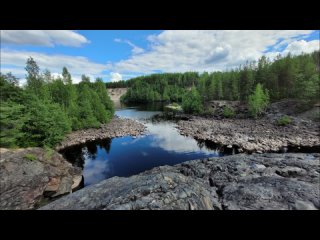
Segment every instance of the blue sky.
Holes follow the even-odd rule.
[[[1,72],[5,73],[10,71],[24,82],[25,74],[24,68],[27,57],[31,56],[35,59],[42,70],[49,69],[55,76],[59,75],[63,66],[67,66],[73,77],[74,82],[78,82],[83,74],[89,75],[92,80],[97,77],[102,77],[106,82],[119,80],[157,72],[212,71],[224,70],[236,67],[248,60],[256,60],[263,55],[267,55],[271,59],[280,54],[285,55],[290,52],[295,55],[304,52],[311,52],[319,49],[319,30],[281,30],[259,31],[247,30],[225,31],[221,30],[211,31],[197,31],[127,30],[104,30],[54,31],[38,30],[34,31],[26,30],[1,30]]]

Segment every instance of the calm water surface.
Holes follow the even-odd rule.
[[[180,135],[173,121],[156,121],[152,120],[153,116],[162,112],[163,105],[143,105],[145,106],[125,107],[120,108],[116,111],[116,115],[122,118],[131,118],[139,121],[143,123],[147,126],[147,134],[143,136],[135,137],[128,136],[97,141],[92,142],[65,149],[63,153],[68,160],[84,169],[83,174],[84,178],[83,185],[86,186],[93,184],[114,176],[127,177],[161,165],[172,165],[194,159],[222,156],[222,154],[214,145],[207,142],[199,142],[192,138]]]

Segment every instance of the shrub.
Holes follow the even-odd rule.
[[[174,101],[171,105],[175,107],[179,107],[181,106],[177,103],[175,102]]]
[[[182,106],[183,110],[187,113],[200,113],[203,111],[203,107],[200,95],[199,94],[195,87],[192,87],[192,89],[186,93],[183,97],[182,102]]]
[[[28,160],[33,161],[37,160],[37,157],[35,155],[31,154],[25,154],[24,158]]]
[[[235,113],[233,109],[227,106],[225,106],[223,112],[223,116],[227,118],[231,118],[235,116]]]
[[[256,88],[254,92],[254,93],[249,96],[249,110],[252,116],[256,118],[258,116],[265,110],[269,103],[269,96],[267,91],[264,91],[261,84],[257,84]]]
[[[281,126],[284,126],[292,123],[292,119],[288,116],[286,115],[284,116],[283,116],[277,119],[277,124]]]
[[[48,146],[44,146],[45,153],[45,157],[46,159],[50,159],[53,155],[54,154],[54,150],[50,147]]]

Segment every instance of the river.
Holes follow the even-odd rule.
[[[105,179],[115,176],[126,177],[163,165],[174,165],[186,161],[196,159],[212,157],[216,157],[224,155],[216,145],[205,142],[198,141],[190,137],[182,136],[175,127],[175,122],[168,120],[154,121],[153,117],[163,111],[163,104],[152,104],[150,105],[122,106],[116,110],[115,114],[121,118],[131,118],[139,121],[146,125],[147,131],[145,135],[137,137],[127,136],[90,142],[72,147],[67,148],[63,153],[66,159],[75,164],[83,168],[83,180],[82,187],[97,183]]]

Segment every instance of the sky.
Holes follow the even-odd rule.
[[[235,68],[247,61],[258,60],[263,54],[272,60],[278,55],[309,53],[319,49],[320,44],[319,40],[320,30],[314,30],[80,30],[76,31],[68,30],[0,30],[1,47],[0,52],[1,67],[0,72],[5,73],[10,72],[19,78],[22,86],[25,82],[25,66],[27,58],[31,56],[38,64],[42,71],[48,69],[56,77],[60,75],[65,65],[71,74],[75,83],[80,82],[82,73],[88,76],[93,80],[99,76],[106,82],[125,80],[142,75],[165,72],[180,72],[193,71],[202,72],[223,71]]]

